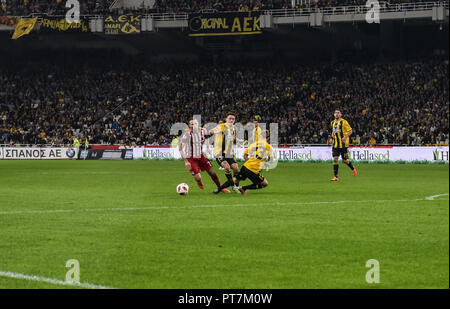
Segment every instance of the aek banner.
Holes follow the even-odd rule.
[[[260,23],[261,17],[260,12],[250,11],[252,12],[241,12],[219,13],[197,13],[189,15],[189,36],[216,36],[239,35],[253,35],[262,33]]]
[[[44,16],[41,21],[40,26],[40,32],[48,32],[81,33],[85,33],[89,32],[89,24],[87,19],[80,17],[80,21],[78,22],[69,23],[66,19],[62,17],[48,16]]]
[[[128,34],[139,34],[141,31],[141,15],[118,15],[120,16],[108,15],[104,20],[104,33],[109,35]]]
[[[49,160],[72,159],[76,159],[78,155],[78,148],[65,147],[59,148],[45,147],[0,147],[0,159],[9,160]]]
[[[387,162],[404,161],[408,161],[449,162],[449,146],[406,147],[394,146],[392,147],[352,147],[348,149],[350,160],[355,161]],[[283,147],[275,148],[275,155],[278,160],[287,161],[291,161],[332,160],[332,152],[331,147],[321,146],[309,146],[307,147]],[[167,147],[138,147],[133,149],[133,155],[134,159],[182,159],[178,149]],[[242,160],[245,148],[239,147],[235,149],[235,157]],[[213,158],[209,154],[208,158]]]

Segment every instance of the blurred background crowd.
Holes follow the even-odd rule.
[[[244,11],[278,9],[295,8],[299,9],[304,8],[314,8],[344,6],[365,5],[368,0],[263,0],[155,0],[151,6],[142,1],[141,5],[127,9],[110,9],[114,1],[110,0],[79,0],[80,4],[80,12],[85,15],[92,14],[104,14],[115,13],[119,14],[130,13],[148,14],[149,13],[167,13],[198,12],[204,10],[231,11]],[[59,15],[65,15],[68,9],[65,8],[66,0],[0,0],[0,16],[26,16],[30,14],[37,13]],[[390,6],[401,3],[424,2],[440,2],[429,0],[387,0],[378,2],[382,5]]]
[[[279,60],[230,62],[207,60],[189,63],[150,63],[138,58],[90,51],[84,53],[35,53],[28,58],[17,61],[0,57],[0,144],[71,144],[75,137],[87,137],[91,144],[169,145],[174,137],[169,134],[171,125],[177,122],[186,122],[195,114],[201,115],[204,123],[222,121],[228,111],[235,111],[238,122],[245,124],[257,115],[263,123],[279,123],[279,145],[326,144],[334,109],[339,108],[354,130],[351,142],[355,145],[372,145],[395,144],[410,145],[449,144],[449,96],[448,59],[435,56],[420,60],[338,61],[333,62],[285,63]]]

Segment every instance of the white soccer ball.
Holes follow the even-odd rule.
[[[189,186],[185,183],[182,183],[178,185],[176,191],[177,189],[177,193],[181,195],[185,195],[188,194],[189,190]]]

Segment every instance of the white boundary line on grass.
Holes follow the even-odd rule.
[[[90,289],[115,289],[115,288],[87,283],[74,283],[60,280],[51,278],[47,278],[33,275],[29,275],[11,272],[9,271],[0,271],[0,277],[5,277],[9,278],[27,280],[31,281],[35,281],[47,283],[55,285],[60,285],[67,286],[80,287]]]
[[[424,199],[429,200],[435,200],[435,198],[443,196],[448,196],[449,194],[450,193],[446,193],[442,194],[439,194],[431,196],[428,196]]]
[[[0,211],[0,215],[29,214],[40,214],[63,213],[86,212],[124,211],[143,210],[177,209],[204,208],[238,207],[268,206],[278,206],[301,205],[339,204],[350,203],[374,203],[397,202],[414,202],[419,201],[434,200],[435,197],[448,195],[448,193],[430,196],[420,199],[408,199],[386,200],[360,200],[354,201],[348,200],[332,201],[310,202],[281,202],[268,203],[246,204],[215,204],[203,205],[181,206],[160,206],[138,207],[105,208],[95,208],[58,210],[30,210],[8,211]]]

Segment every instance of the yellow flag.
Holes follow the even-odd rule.
[[[15,31],[12,37],[13,40],[17,39],[22,36],[25,35],[29,34],[33,29],[36,23],[38,18],[36,16],[35,18],[29,19],[20,19],[17,23],[15,29]]]

